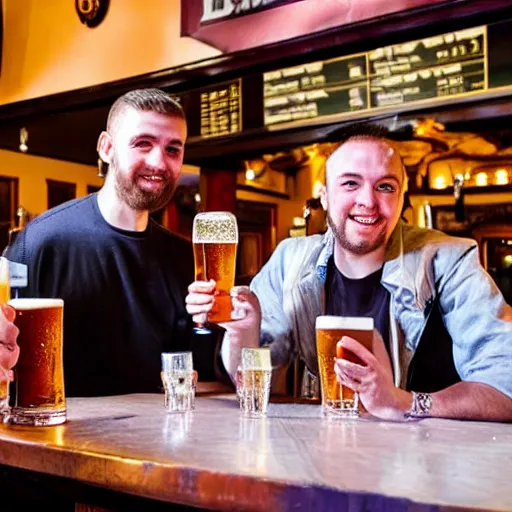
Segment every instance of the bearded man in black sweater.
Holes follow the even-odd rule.
[[[28,265],[28,288],[20,290],[20,295],[28,297],[64,298],[64,360],[66,396],[94,396],[157,391],[161,390],[160,371],[160,354],[165,351],[190,350],[193,344],[192,324],[184,306],[186,287],[193,277],[193,260],[191,244],[160,226],[148,214],[165,206],[174,192],[182,167],[187,128],[182,108],[164,92],[156,89],[129,91],[114,103],[109,113],[106,130],[101,133],[98,143],[99,157],[110,166],[104,185],[98,193],[65,203],[40,215],[21,232],[7,254],[10,260]],[[194,353],[195,365],[204,381],[213,379],[214,348],[206,358]],[[211,346],[214,341],[202,338],[202,347]],[[200,365],[212,367],[201,370]]]

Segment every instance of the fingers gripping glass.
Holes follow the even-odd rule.
[[[338,382],[334,368],[335,358],[346,359],[356,363],[354,356],[350,351],[338,350],[338,342],[345,336],[353,338],[372,352],[372,346],[374,322],[373,318],[357,317],[319,316],[316,320],[316,341],[322,400],[322,408],[325,416],[334,416],[348,418],[354,418],[359,416],[359,397],[357,393],[348,387]]]
[[[228,212],[204,212],[195,216],[193,226],[193,238],[195,269],[195,281],[205,281],[214,280],[216,284],[216,290],[214,304],[209,314],[205,314],[203,319],[196,327],[196,333],[211,332],[206,326],[207,321],[217,323],[231,320],[232,307],[230,294],[230,290],[234,286],[236,266],[236,256],[238,241],[238,229],[236,217]]]

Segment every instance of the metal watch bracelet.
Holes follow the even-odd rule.
[[[409,410],[405,415],[406,418],[425,418],[430,416],[430,412],[432,405],[432,399],[430,393],[419,393],[412,391],[412,404]]]

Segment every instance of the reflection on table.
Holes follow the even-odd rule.
[[[234,395],[198,396],[195,412],[183,415],[165,414],[162,395],[129,395],[117,397],[68,399],[69,422],[64,425],[46,428],[0,426],[0,464],[35,471],[142,497],[221,510],[291,510],[298,506],[302,510],[365,510],[385,507],[391,509],[462,507],[485,510],[512,509],[512,496],[509,479],[512,472],[512,429],[511,425],[430,419],[407,423],[382,422],[368,417],[350,421],[323,419],[319,405],[271,402],[267,419],[242,418]]]

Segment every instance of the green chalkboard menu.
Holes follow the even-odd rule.
[[[218,84],[174,96],[182,105],[185,111],[189,128],[189,141],[235,135],[242,131],[242,79],[238,79]]]
[[[301,121],[340,112],[347,112],[364,110],[368,109],[369,96],[367,55],[362,54],[326,61],[321,61],[270,72],[264,74],[264,124],[268,125],[285,122]]]
[[[483,91],[487,88],[487,55],[486,26],[470,29],[392,46],[377,49],[369,53],[368,60],[370,68],[369,79],[371,94],[370,108],[377,108],[417,101]]]
[[[498,23],[475,27],[412,41],[376,48],[366,52],[307,63],[244,76],[233,80],[178,94],[187,115],[190,142],[274,130],[282,130],[309,125],[322,124],[423,108],[474,98],[486,98],[485,94],[500,95],[512,95],[512,19]]]
[[[351,55],[328,61],[321,61],[264,73],[263,83],[264,121],[266,126],[284,123],[297,123],[327,116],[372,111],[404,104],[481,92],[487,89],[487,26],[483,26],[414,41],[379,48],[363,54]]]

